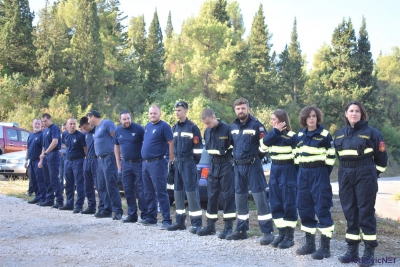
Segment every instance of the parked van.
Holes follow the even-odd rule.
[[[0,122],[0,155],[2,154],[19,151],[27,149],[27,140],[30,133],[29,131],[25,129],[19,128],[17,123],[9,122],[11,123],[5,122]]]

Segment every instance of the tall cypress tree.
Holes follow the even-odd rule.
[[[140,83],[143,83],[146,76],[146,35],[147,33],[145,27],[145,20],[143,15],[131,18],[130,25],[128,29],[129,47],[131,52],[129,57],[132,62],[137,66],[136,71],[137,75],[139,79]]]
[[[96,2],[93,0],[80,0],[78,2],[76,18],[75,33],[71,42],[71,49],[73,57],[74,76],[73,83],[71,86],[71,94],[72,98],[77,100],[85,109],[90,103],[94,103],[104,87],[104,76],[103,72],[104,64],[104,57],[100,35],[99,15],[98,17]]]
[[[265,23],[265,19],[262,4],[260,4],[259,9],[255,16],[253,21],[250,35],[248,39],[249,49],[249,57],[250,65],[249,74],[252,79],[252,83],[251,88],[246,88],[248,89],[246,93],[247,97],[252,98],[254,105],[261,104],[271,105],[275,103],[274,88],[274,84],[273,79],[274,75],[271,67],[272,65],[270,54],[272,46],[270,43],[271,36]]]
[[[171,11],[169,11],[167,23],[166,30],[165,28],[165,33],[167,38],[171,38],[173,33],[173,28],[171,15]]]
[[[0,65],[3,65],[4,71],[6,73],[14,73],[18,72],[22,73],[26,76],[30,76],[34,74],[35,58],[35,48],[33,44],[32,31],[33,31],[32,22],[34,18],[34,13],[30,11],[28,0],[4,0],[0,2]]]
[[[155,11],[152,21],[150,25],[149,32],[146,42],[146,69],[147,75],[146,80],[144,86],[145,91],[148,95],[151,103],[157,98],[159,94],[163,92],[165,88],[164,69],[164,50],[163,37],[158,18],[157,11]]]

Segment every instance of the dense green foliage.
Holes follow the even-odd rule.
[[[175,124],[174,103],[179,100],[186,100],[190,107],[189,117],[204,130],[200,117],[202,110],[206,107],[212,107],[219,118],[230,123],[236,118],[231,106],[235,99],[241,96],[249,99],[253,114],[268,128],[271,112],[278,108],[286,109],[290,115],[293,130],[299,130],[298,115],[301,108],[307,105],[317,105],[324,113],[324,125],[333,135],[342,127],[343,107],[350,99],[360,100],[367,108],[370,124],[382,131],[393,159],[400,160],[399,130],[400,62],[400,49],[396,46],[390,55],[381,55],[374,63],[365,17],[357,34],[350,18],[342,20],[333,31],[331,43],[322,46],[315,54],[312,67],[307,67],[301,49],[297,28],[301,27],[294,18],[292,33],[280,55],[273,51],[272,36],[267,24],[270,19],[265,17],[264,9],[269,7],[260,5],[254,16],[249,35],[244,37],[245,28],[239,4],[235,1],[219,0],[208,0],[203,3],[198,15],[186,18],[179,33],[174,30],[172,23],[173,14],[169,13],[163,35],[156,9],[150,24],[146,26],[144,16],[129,18],[128,28],[123,26],[124,16],[118,0],[64,0],[50,4],[48,0],[40,12],[37,26],[32,26],[34,15],[30,10],[28,0],[0,0],[0,104],[0,121],[16,121],[26,128],[30,128],[30,121],[44,112],[52,114],[56,123],[61,123],[71,116],[80,117],[93,108],[117,122],[119,110],[128,109],[133,115],[133,120],[143,125],[148,121],[147,112],[150,104],[158,103],[162,110],[164,120],[171,124]]]

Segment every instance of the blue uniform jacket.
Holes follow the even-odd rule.
[[[202,139],[200,131],[198,127],[192,122],[188,118],[183,122],[179,122],[174,125],[172,129],[174,141],[174,154],[176,158],[188,157],[193,156],[197,164],[200,160],[202,152]]]

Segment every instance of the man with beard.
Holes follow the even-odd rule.
[[[143,225],[155,225],[157,222],[157,200],[159,203],[163,219],[160,229],[164,230],[171,224],[169,196],[166,188],[167,184],[167,169],[168,165],[167,160],[165,157],[167,150],[169,150],[169,161],[173,162],[174,158],[173,136],[170,126],[165,122],[161,120],[161,111],[158,105],[152,105],[149,109],[149,116],[150,122],[145,126],[144,140],[141,153],[143,158],[143,178],[145,197],[147,202],[148,214],[146,221]]]
[[[43,160],[39,164],[39,168],[43,167],[43,174],[45,183],[47,187],[46,194],[46,198],[45,202],[41,203],[40,206],[53,206],[53,208],[57,208],[62,207],[64,201],[62,191],[62,186],[59,179],[59,173],[60,155],[59,151],[61,147],[61,141],[60,130],[58,126],[52,123],[52,119],[50,114],[44,113],[42,116],[42,123],[46,127],[43,133],[42,146],[42,153],[39,157]],[[56,202],[54,205],[54,200],[56,197]]]
[[[65,206],[59,208],[59,210],[73,210],[73,213],[80,213],[84,204],[85,194],[83,172],[83,165],[84,159],[86,152],[86,148],[85,137],[81,132],[76,130],[76,120],[70,117],[67,121],[67,131],[63,132],[62,140],[66,147],[66,157],[64,167],[64,171],[66,183],[65,189],[67,198]],[[75,187],[77,192],[77,200],[74,206],[74,197]]]
[[[95,215],[96,218],[107,218],[112,217],[112,212],[114,212],[113,220],[121,220],[123,212],[122,208],[121,199],[118,186],[118,170],[114,153],[113,140],[114,134],[116,127],[112,121],[101,118],[101,114],[97,110],[92,110],[87,115],[88,121],[91,125],[96,127],[94,138],[94,146],[96,154],[98,157],[98,190],[101,198],[104,202],[104,209],[98,211]]]
[[[30,183],[34,189],[35,194],[35,198],[27,202],[30,204],[41,203],[45,203],[46,189],[46,184],[44,183],[43,172],[42,168],[37,167],[40,160],[40,155],[42,151],[42,137],[43,133],[41,130],[41,119],[34,119],[32,123],[33,131],[29,136],[27,142],[27,150],[26,157],[25,168],[29,168],[30,178]],[[29,160],[29,167],[28,165],[28,158]]]
[[[136,199],[136,191],[138,195],[139,207],[141,211],[141,216],[142,220],[146,220],[146,213],[147,209],[145,204],[143,188],[142,173],[142,161],[141,152],[143,140],[144,130],[142,126],[131,122],[131,116],[127,110],[120,112],[119,118],[121,125],[117,127],[114,137],[114,150],[118,171],[122,173],[122,183],[124,190],[124,192],[128,207],[128,216],[123,221],[123,223],[135,223],[138,219]]]
[[[234,233],[226,237],[227,240],[238,240],[247,239],[247,232],[249,228],[248,197],[248,192],[250,189],[257,207],[258,220],[263,236],[259,243],[262,245],[268,245],[273,241],[274,237],[272,233],[273,231],[272,216],[270,211],[269,202],[265,190],[267,186],[262,166],[261,159],[265,154],[260,152],[260,141],[266,134],[265,127],[257,119],[250,115],[249,110],[249,103],[247,99],[243,98],[239,98],[234,103],[234,108],[237,118],[231,126],[231,132],[234,146],[233,150],[235,179],[235,198],[237,213],[237,225]]]

